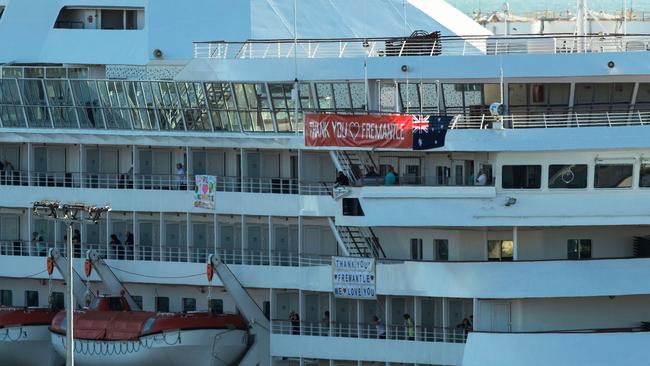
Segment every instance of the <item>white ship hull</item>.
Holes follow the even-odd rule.
[[[246,332],[242,330],[192,330],[166,333],[143,337],[138,341],[103,341],[75,340],[75,366],[107,366],[111,365],[130,366],[182,365],[203,366],[222,366],[234,364],[241,356],[245,350],[247,341]],[[65,336],[51,332],[51,343],[59,355],[65,355]]]
[[[58,366],[64,364],[64,359],[58,354],[54,350],[51,344],[48,327],[47,325],[37,325],[35,326],[25,326],[11,327],[0,330],[0,366]]]

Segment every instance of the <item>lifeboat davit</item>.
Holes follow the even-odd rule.
[[[0,366],[58,366],[64,364],[64,359],[55,352],[52,346],[48,329],[58,311],[44,308],[0,308]]]
[[[74,312],[74,341],[75,364],[79,366],[99,366],[118,365],[123,366],[194,365],[201,366],[232,365],[241,357],[247,348],[248,336],[246,323],[241,316],[232,314],[213,314],[206,312],[176,313],[160,313],[140,311],[131,311],[127,302],[123,297],[99,297],[92,308]],[[66,350],[66,312],[61,312],[54,317],[50,330],[52,346],[63,357]]]

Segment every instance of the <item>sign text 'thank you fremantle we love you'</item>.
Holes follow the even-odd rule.
[[[349,257],[332,257],[332,270],[333,290],[335,297],[339,298],[362,299],[376,299],[376,283],[375,262],[375,258]]]

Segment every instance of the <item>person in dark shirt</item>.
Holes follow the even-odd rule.
[[[124,259],[124,249],[122,245],[122,243],[115,234],[111,234],[111,239],[110,244],[115,254],[117,259],[120,259],[118,260]]]
[[[349,178],[341,171],[339,171],[336,179],[335,184],[337,186],[348,186],[349,184]]]
[[[130,260],[134,259],[134,234],[127,230],[126,235],[125,247],[126,253],[126,259]]]

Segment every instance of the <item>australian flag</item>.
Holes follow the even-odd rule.
[[[450,124],[453,119],[453,116],[415,116],[413,123],[413,150],[424,150],[436,148],[444,146],[446,134]]]

